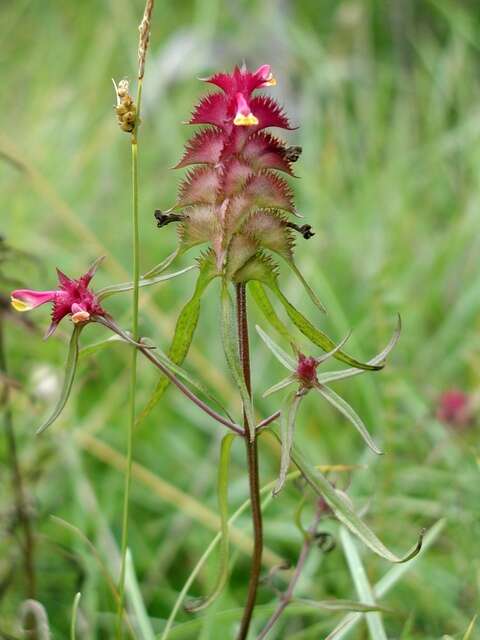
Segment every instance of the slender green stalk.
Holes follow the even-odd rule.
[[[121,560],[119,583],[118,587],[119,597],[117,616],[117,638],[123,638],[122,624],[125,592],[125,581],[128,538],[129,508],[132,470],[133,450],[133,435],[136,417],[137,352],[137,348],[132,345],[129,408],[129,419],[127,435],[127,466],[125,477],[122,523]],[[132,307],[132,336],[134,341],[138,340],[139,279],[140,278],[138,192],[138,128],[140,121],[140,113],[143,79],[138,80],[137,101],[137,117],[136,124],[131,136],[132,186],[132,251],[133,259],[132,278],[133,284]]]

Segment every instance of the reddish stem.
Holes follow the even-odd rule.
[[[246,603],[237,640],[245,640],[247,637],[255,605],[258,585],[260,575],[263,546],[263,532],[260,493],[257,436],[251,439],[249,424],[244,410],[244,428],[245,432],[244,439],[246,445],[250,495],[254,540],[254,545],[251,564],[251,569]],[[249,342],[245,284],[236,284],[237,320],[240,358],[242,363],[244,379],[249,393],[251,396],[251,382]]]

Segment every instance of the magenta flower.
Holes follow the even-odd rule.
[[[440,421],[455,427],[463,427],[469,424],[472,420],[471,401],[469,395],[458,389],[451,389],[442,393],[439,399],[436,415]]]
[[[98,317],[105,317],[107,314],[100,304],[95,293],[88,287],[102,259],[95,261],[89,270],[78,279],[71,279],[57,268],[59,284],[56,290],[39,291],[26,289],[19,289],[11,292],[11,303],[14,309],[20,312],[25,312],[49,302],[53,303],[52,310],[52,320],[45,336],[47,338],[52,335],[60,322],[65,316],[69,316],[74,324],[83,325]]]

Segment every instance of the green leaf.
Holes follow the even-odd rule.
[[[84,347],[79,350],[79,360],[85,359],[94,355],[111,345],[117,343],[125,343],[125,340],[119,335],[115,334],[99,341],[91,344]]]
[[[352,538],[346,528],[342,526],[340,529],[340,538],[345,555],[354,584],[359,598],[368,605],[375,605],[375,599],[358,551]],[[371,640],[387,640],[387,636],[385,631],[380,613],[367,613],[366,618]]]
[[[37,435],[43,432],[58,418],[66,404],[70,395],[76,371],[78,360],[79,348],[78,344],[81,331],[83,327],[75,324],[70,341],[67,359],[65,366],[65,374],[61,394],[52,414],[37,430]]]
[[[292,375],[291,375],[277,383],[265,391],[262,395],[262,397],[266,397],[278,391],[295,382],[299,383],[296,378]]]
[[[304,335],[313,343],[326,352],[334,350],[336,345],[325,333],[316,328],[288,301],[279,288],[276,279],[272,277],[267,283],[269,287],[283,306],[291,320],[301,332]],[[339,349],[333,356],[337,359],[356,368],[367,370],[377,370],[382,368],[384,364],[374,365],[370,365],[359,361]]]
[[[294,598],[292,601],[300,604],[304,604],[318,609],[330,611],[349,611],[366,613],[367,612],[377,612],[385,609],[375,604],[369,604],[365,602],[360,602],[344,600],[331,600],[317,601],[301,598]]]
[[[189,612],[197,612],[206,608],[212,604],[221,594],[227,582],[229,569],[229,530],[228,507],[228,484],[230,457],[230,451],[235,435],[233,434],[228,434],[222,439],[217,484],[219,510],[221,522],[220,557],[220,561],[219,572],[215,586],[210,595],[186,606]]]
[[[224,351],[228,366],[240,393],[245,413],[249,428],[251,438],[255,438],[255,422],[252,399],[248,391],[245,381],[239,353],[239,347],[232,314],[233,304],[225,281],[222,286],[221,299],[221,329]]]
[[[298,268],[293,259],[285,260],[303,286],[308,295],[317,308],[323,313],[327,313],[325,307],[319,299],[316,294],[305,279],[303,275]]]
[[[155,636],[146,608],[136,575],[131,552],[127,548],[126,563],[125,588],[138,629],[142,640],[155,640]]]
[[[193,295],[185,305],[181,311],[177,321],[171,346],[168,353],[168,357],[170,361],[177,365],[181,365],[185,359],[191,345],[200,314],[201,299],[208,285],[216,276],[216,272],[212,267],[212,263],[210,256],[206,256],[200,263],[200,271]],[[137,418],[137,425],[147,417],[155,407],[168,387],[170,382],[165,376],[161,376],[151,396],[146,405]]]
[[[281,449],[281,458],[279,478],[273,492],[274,496],[278,495],[285,483],[291,460],[291,453],[295,428],[296,418],[299,406],[303,396],[298,394],[296,390],[287,396],[282,405],[280,417]]]
[[[174,278],[190,271],[195,268],[195,264],[175,272],[163,275],[159,275],[148,277],[142,276],[139,280],[139,287],[141,288],[154,285]],[[99,301],[101,301],[110,296],[119,293],[131,291],[133,288],[133,282],[127,282],[109,286],[102,289],[97,292],[97,297]]]
[[[297,368],[297,364],[294,358],[286,352],[278,345],[262,330],[260,326],[256,325],[256,330],[262,339],[265,344],[268,348],[278,360],[282,364],[288,369],[293,372],[295,372]]]
[[[177,249],[161,262],[152,268],[141,277],[146,279],[153,278],[162,273],[165,269],[169,267],[171,263],[175,260],[175,258],[181,254],[179,246]]]
[[[371,437],[365,425],[362,420],[350,405],[330,388],[320,384],[314,387],[325,399],[350,421],[360,434],[367,445],[374,453],[379,454],[383,453],[377,446]]]
[[[70,640],[76,640],[76,631],[78,611],[80,601],[81,597],[81,593],[79,591],[75,596],[72,609],[72,614],[70,630]]]
[[[374,597],[378,599],[381,598],[389,592],[406,573],[412,569],[426,552],[429,547],[434,543],[444,528],[446,523],[446,519],[441,519],[434,524],[427,532],[424,537],[422,548],[418,555],[408,563],[402,564],[398,564],[389,570],[375,585],[373,589]],[[364,616],[360,613],[353,613],[344,617],[331,633],[327,636],[326,640],[340,640],[346,637],[349,633]]]
[[[477,615],[475,615],[471,621],[469,625],[463,638],[463,640],[470,640],[471,637],[473,632],[477,617]]]
[[[378,365],[384,363],[390,353],[396,345],[401,333],[401,319],[399,315],[397,317],[397,326],[389,342],[382,351],[367,362],[370,365]],[[322,384],[355,376],[363,374],[366,371],[355,368],[349,368],[343,370],[323,373],[318,375],[318,381]]]
[[[280,319],[276,313],[268,297],[262,284],[258,281],[251,280],[248,284],[249,291],[258,307],[272,327],[284,338],[290,343],[294,341],[289,331],[285,325]]]
[[[423,530],[414,548],[401,558],[389,550],[359,516],[355,513],[348,499],[335,489],[320,471],[310,464],[297,447],[293,444],[291,458],[294,463],[318,495],[322,496],[333,510],[338,520],[343,524],[367,546],[376,554],[392,563],[403,563],[415,557],[421,549],[423,536]]]

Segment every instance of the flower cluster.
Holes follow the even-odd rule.
[[[292,175],[291,165],[298,157],[301,150],[297,146],[293,150],[281,140],[264,131],[269,127],[288,129],[292,128],[284,112],[273,99],[265,95],[254,95],[256,90],[276,85],[269,65],[262,65],[254,72],[236,66],[232,74],[219,73],[205,80],[222,90],[205,96],[193,111],[189,124],[205,126],[187,144],[185,153],[177,168],[193,165],[201,165],[189,171],[180,186],[177,203],[170,211],[182,212],[180,226],[181,252],[206,242],[213,250],[218,274],[236,282],[244,282],[250,279],[255,260],[261,257],[264,249],[280,255],[291,264],[293,260],[293,225],[288,222],[288,214],[296,214],[291,188],[278,172]]]
[[[100,304],[95,293],[90,288],[90,283],[98,267],[100,260],[96,260],[86,273],[77,279],[71,279],[57,268],[58,282],[58,288],[53,290],[39,291],[28,289],[17,289],[11,293],[11,303],[15,310],[22,312],[27,311],[47,303],[52,303],[52,320],[45,337],[51,336],[62,319],[66,316],[70,316],[72,323],[81,325],[100,317],[106,317],[106,313]]]

